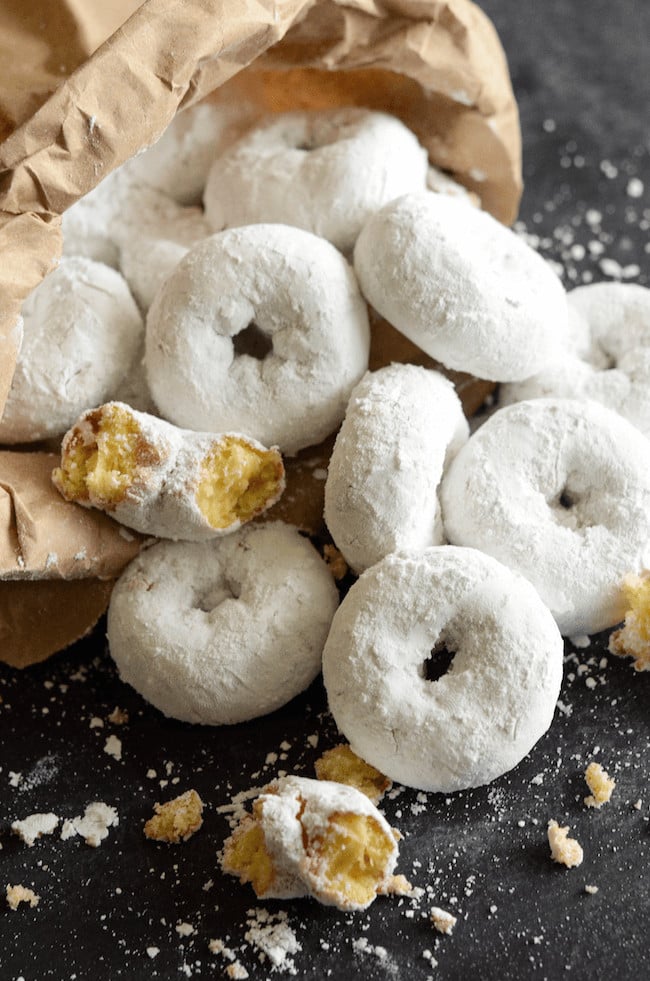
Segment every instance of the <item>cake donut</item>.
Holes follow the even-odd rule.
[[[331,457],[325,489],[325,519],[334,541],[353,570],[358,574],[391,552],[442,544],[444,540],[437,490],[444,468],[468,438],[469,430],[460,402],[450,381],[435,371],[413,365],[395,364],[365,376],[352,392],[348,408]]]
[[[205,543],[159,542],[141,554],[125,571],[113,590],[108,617],[108,642],[122,679],[166,715],[188,722],[214,725],[239,723],[276,710],[308,686],[319,672],[323,647],[339,597],[329,570],[312,545],[292,527],[277,523],[248,526],[232,535]]]
[[[441,492],[444,528],[450,542],[479,548],[525,576],[536,588],[565,635],[592,634],[620,622],[626,610],[622,582],[626,573],[637,573],[650,565],[650,442],[626,420],[596,403],[557,399],[536,399],[501,408],[472,436],[453,461],[443,481]]]
[[[260,222],[277,222],[296,226],[325,238],[345,253],[350,251],[366,219],[390,200],[408,192],[424,189],[427,175],[427,155],[412,132],[397,119],[384,113],[350,107],[320,112],[295,112],[279,115],[251,130],[216,159],[211,169],[204,194],[206,215],[214,230]]]
[[[27,298],[22,309],[24,325],[23,341],[11,387],[0,426],[0,442],[10,444],[35,441],[62,434],[83,410],[111,398],[124,377],[131,369],[140,349],[144,332],[143,322],[125,281],[115,269],[86,258],[63,256],[58,267],[45,278]]]
[[[237,876],[241,882],[250,882],[258,898],[294,898],[310,895],[322,903],[350,911],[367,909],[379,893],[389,891],[398,855],[396,836],[386,820],[367,796],[354,788],[340,783],[289,776],[277,780],[265,787],[253,804],[253,813],[246,815],[225,842],[221,865],[224,872]]]
[[[65,435],[62,445],[60,467],[53,472],[53,482],[65,499],[105,511],[123,524],[140,532],[166,538],[201,541],[233,532],[276,502],[284,490],[285,478],[281,456],[276,449],[267,449],[249,437],[235,433],[218,434],[184,431],[154,416],[139,412],[122,403],[112,402],[86,412]]]
[[[600,283],[576,288],[567,295],[573,328],[568,333],[561,353],[538,375],[519,383],[502,386],[500,394],[501,405],[541,397],[562,397],[597,401],[626,418],[646,435],[650,437],[650,290],[639,285],[618,283]]]
[[[145,362],[150,389],[161,414],[183,428],[213,431],[243,431],[290,454],[321,441],[340,424],[351,391],[368,366],[369,328],[366,307],[349,264],[329,243],[299,229],[278,225],[253,225],[216,234],[195,246],[176,268],[157,295],[147,317]]]
[[[369,219],[360,234],[354,252],[354,265],[364,296],[381,315],[420,348],[446,366],[494,381],[522,380],[541,370],[553,357],[568,320],[566,296],[560,281],[549,265],[520,238],[483,211],[449,195],[426,191],[398,198]]]
[[[144,187],[133,193],[127,216],[123,216],[115,235],[119,248],[119,265],[141,310],[146,313],[149,308],[158,289],[193,245],[209,235],[211,231],[200,208],[194,207],[182,207],[162,193],[152,189]]]
[[[364,573],[349,591],[335,616],[323,655],[323,673],[331,713],[354,752],[394,780],[425,791],[451,792],[488,783],[518,764],[551,724],[562,676],[563,643],[555,622],[530,583],[489,556],[472,549],[444,546],[390,555]],[[436,669],[436,655],[443,646],[454,657],[448,671],[435,679],[427,677],[427,661]]]

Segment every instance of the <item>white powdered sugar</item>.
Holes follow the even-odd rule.
[[[442,485],[441,498],[445,531],[451,543],[479,548],[525,576],[533,584],[553,614],[563,635],[592,634],[617,624],[627,609],[621,586],[625,574],[640,571],[650,563],[650,442],[626,420],[596,403],[559,399],[537,399],[511,405],[495,413],[470,439],[452,463]]]
[[[405,193],[424,189],[427,171],[427,156],[414,134],[397,119],[382,113],[349,107],[320,113],[289,113],[277,116],[253,129],[215,160],[208,179],[204,197],[207,216],[214,230],[263,222],[275,222],[295,226],[323,237],[345,253],[352,249],[365,220],[386,203]]]
[[[425,192],[402,197],[383,208],[366,223],[355,247],[354,264],[363,293],[376,310],[424,351],[447,366],[498,382],[524,379],[542,369],[555,353],[567,322],[567,303],[562,283],[544,260],[512,232],[486,213],[448,195]]]
[[[368,375],[354,388],[330,461],[325,492],[325,519],[336,544],[351,567],[359,573],[392,552],[407,548],[422,548],[443,543],[444,539],[437,490],[445,467],[467,439],[469,430],[460,402],[450,381],[437,372],[412,365],[395,364]]]
[[[66,840],[77,835],[83,837],[86,843],[92,847],[98,847],[108,835],[110,828],[119,824],[117,809],[102,802],[94,802],[86,806],[83,816],[78,816],[64,821],[61,833],[61,839]]]
[[[161,542],[139,555],[124,572],[112,593],[108,619],[109,648],[123,679],[167,715],[190,722],[228,724],[251,719],[280,707],[309,685],[319,672],[322,649],[339,596],[328,568],[311,544],[292,527],[274,523],[249,527],[211,543]]]
[[[33,846],[36,840],[44,835],[49,835],[53,833],[58,825],[60,818],[54,813],[49,812],[47,813],[35,813],[21,820],[17,820],[12,823],[11,827],[14,832],[18,834],[22,841],[29,847]]]
[[[253,908],[248,911],[245,939],[257,950],[260,962],[269,963],[271,972],[287,973],[296,976],[297,971],[291,955],[299,952],[302,948],[288,920],[288,915],[284,910],[274,914],[262,908]]]
[[[650,435],[650,290],[636,284],[600,283],[577,288],[568,294],[572,328],[567,334],[564,349],[543,372],[523,382],[502,386],[500,393],[501,404],[542,397],[562,397],[596,401],[615,411],[641,430],[646,436]]]
[[[476,550],[445,546],[389,556],[366,572],[353,585],[334,618],[323,656],[323,673],[330,709],[338,726],[357,754],[394,780],[423,790],[449,792],[488,783],[517,764],[549,727],[561,685],[563,642],[550,614],[528,581]],[[435,680],[427,680],[426,664],[441,644],[454,656],[450,669]]]
[[[58,267],[46,277],[28,297],[23,305],[24,337],[11,388],[0,426],[0,441],[7,443],[28,442],[62,434],[82,411],[111,397],[136,360],[143,338],[143,322],[124,279],[112,268],[83,257],[63,257]]]
[[[191,249],[159,292],[148,313],[145,357],[150,390],[162,414],[181,427],[200,430],[246,432],[266,445],[277,445],[288,454],[321,441],[342,420],[349,394],[368,366],[369,332],[366,308],[350,266],[330,244],[298,229],[283,226],[255,225],[215,235]],[[237,352],[237,336],[248,328],[262,335],[268,350],[260,356]]]

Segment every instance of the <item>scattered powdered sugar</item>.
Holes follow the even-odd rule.
[[[245,939],[255,947],[259,955],[260,962],[264,963],[268,959],[271,965],[271,971],[296,975],[297,971],[295,964],[291,956],[302,949],[294,931],[289,924],[287,913],[283,911],[273,914],[262,908],[253,908],[248,910],[247,919],[248,928],[245,934]]]
[[[113,757],[116,761],[120,761],[122,758],[122,742],[117,736],[111,735],[106,740],[104,747],[104,752]]]

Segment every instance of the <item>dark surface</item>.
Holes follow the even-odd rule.
[[[247,909],[260,906],[249,889],[219,874],[216,857],[229,827],[217,808],[237,792],[267,782],[281,769],[311,776],[313,760],[337,739],[319,684],[273,717],[228,729],[203,729],[166,720],[117,679],[100,631],[89,641],[24,674],[0,667],[0,882],[30,885],[42,896],[39,908],[11,911],[0,901],[0,980],[222,977],[227,961],[207,950],[209,938],[223,938],[255,980],[272,974],[245,939]],[[407,977],[412,979],[639,978],[649,977],[648,928],[650,676],[633,673],[629,663],[606,655],[606,638],[578,651],[569,645],[561,705],[551,729],[519,767],[488,787],[447,797],[404,790],[382,805],[389,820],[405,834],[398,869],[427,892],[417,903],[381,898],[365,914],[345,915],[306,900],[267,904],[270,911],[285,910],[302,949],[292,957],[299,977],[346,979]],[[647,47],[650,30],[650,5],[637,0],[605,4],[600,0],[492,0],[484,5],[497,24],[510,60],[524,131],[526,192],[520,217],[545,254],[563,264],[568,286],[620,271],[631,281],[647,282],[648,195],[628,195],[628,179],[637,176],[650,188],[646,118],[650,98]],[[97,850],[80,840],[41,839],[31,850],[9,833],[9,822],[41,810],[71,818],[95,799],[116,806],[121,821]],[[154,804],[195,787],[207,804],[204,828],[188,842],[175,848],[144,841],[142,827]],[[545,826],[550,817],[569,824],[586,851],[583,866],[568,871],[550,862]],[[612,801],[600,811],[585,808],[583,771],[591,759],[599,760],[618,782]],[[460,919],[452,937],[434,933],[426,916],[432,904],[453,910]],[[102,751],[111,733],[123,740],[121,763]],[[352,948],[359,937],[386,949],[385,959]],[[116,705],[129,710],[130,723],[117,727],[105,719]],[[174,929],[179,921],[192,923],[194,935],[182,939]],[[585,883],[600,887],[596,896],[584,893]],[[93,716],[104,720],[104,728],[89,728]],[[269,752],[281,754],[277,762],[264,765]],[[161,950],[153,961],[145,952],[148,946]],[[316,750],[307,739],[314,733],[320,738]],[[14,788],[9,771],[23,774]]]

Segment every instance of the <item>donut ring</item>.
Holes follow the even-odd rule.
[[[470,439],[452,463],[442,485],[441,498],[445,531],[451,543],[479,548],[520,573],[533,584],[553,614],[563,635],[591,634],[617,624],[626,612],[622,584],[625,574],[639,572],[650,564],[650,442],[628,422],[597,403],[557,399],[540,399],[514,404],[496,412]]]
[[[148,314],[145,361],[151,394],[163,415],[182,428],[210,431],[240,431],[291,454],[308,445],[316,445],[340,424],[351,391],[367,367],[370,341],[367,311],[351,268],[332,245],[306,232],[285,226],[257,225],[222,232],[199,243],[181,262],[159,292]],[[271,350],[262,357],[237,352],[237,335],[254,325]]]
[[[64,256],[55,270],[49,274],[27,298],[23,306],[24,333],[22,346],[0,427],[0,442],[9,444],[34,441],[60,435],[71,426],[81,412],[110,398],[135,363],[143,337],[142,320],[124,279],[113,269],[95,261],[75,256]]]
[[[445,466],[468,438],[469,428],[452,383],[438,372],[408,364],[393,364],[365,377],[354,389],[331,457],[325,489],[325,519],[334,541],[353,570],[358,574],[393,551],[443,544],[444,539],[437,490]]]
[[[462,199],[427,191],[398,198],[369,219],[358,238],[354,253],[354,264],[363,294],[384,318],[432,357],[449,367],[493,381],[512,381],[526,378],[541,370],[553,356],[568,320],[565,290],[548,264],[516,235],[480,209],[469,207]]]
[[[646,435],[650,437],[650,290],[639,285],[618,283],[600,283],[577,288],[567,295],[572,324],[564,350],[543,372],[523,382],[501,386],[500,403],[504,405],[532,398],[549,397],[588,399],[599,402],[627,419]]]
[[[488,783],[516,765],[550,726],[562,678],[563,644],[554,621],[530,583],[486,555],[471,549],[442,546],[415,553],[392,554],[364,573],[352,587],[335,615],[323,656],[323,672],[331,713],[355,752],[391,779],[427,791],[451,792]],[[441,642],[455,656],[448,672],[436,680],[426,680],[425,664]]]
[[[329,570],[312,545],[292,527],[278,524],[251,525],[234,534],[208,543],[160,542],[144,552],[128,566],[113,590],[108,617],[108,645],[122,678],[164,714],[188,722],[216,725],[231,724],[255,718],[281,707],[310,684],[320,671],[321,653],[339,597]]]
[[[206,216],[214,230],[262,222],[276,222],[296,226],[325,238],[345,253],[350,252],[366,219],[390,200],[408,192],[424,189],[427,175],[427,156],[414,134],[397,119],[386,114],[358,108],[345,108],[319,112],[293,112],[276,116],[270,122],[257,126],[214,161],[207,183],[204,198]]]

